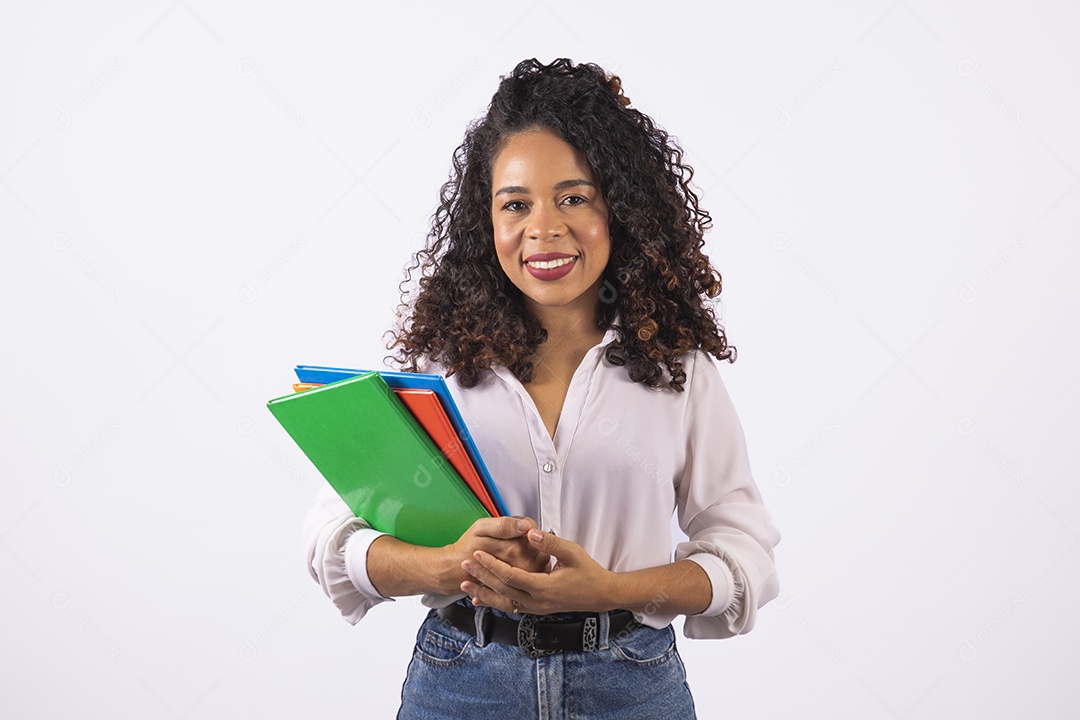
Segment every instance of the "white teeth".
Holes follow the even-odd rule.
[[[526,264],[539,269],[551,269],[565,265],[575,260],[576,256],[553,260],[543,261],[526,261]]]

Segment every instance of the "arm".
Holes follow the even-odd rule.
[[[689,539],[676,546],[675,559],[696,562],[709,577],[713,590],[709,607],[702,613],[687,617],[683,633],[692,638],[723,638],[746,633],[754,627],[757,610],[778,595],[779,585],[773,550],[780,540],[780,533],[773,524],[751,473],[745,437],[733,404],[723,382],[716,362],[707,354],[696,352],[687,389],[689,395],[684,428],[686,443],[686,467],[676,490],[679,524]]]
[[[623,573],[614,573],[614,584],[611,593],[615,608],[623,608],[646,614],[654,614],[660,611],[665,613],[691,615],[705,611],[710,606],[712,590],[708,576],[700,566],[693,562],[684,560],[661,566]]]

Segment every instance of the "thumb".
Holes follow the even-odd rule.
[[[550,532],[544,532],[535,528],[528,531],[528,537],[531,544],[537,549],[542,552],[560,559],[569,558],[571,551],[570,543]]]

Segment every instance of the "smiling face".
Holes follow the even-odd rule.
[[[602,274],[609,260],[611,245],[608,227],[608,209],[598,184],[583,155],[552,132],[545,130],[529,130],[511,136],[494,159],[492,169],[492,218],[496,251],[503,270],[514,285],[522,292],[527,310],[536,317],[538,310],[561,308],[587,309],[594,312],[598,301]]]

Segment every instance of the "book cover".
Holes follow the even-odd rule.
[[[499,514],[504,516],[510,514],[455,403],[444,378],[436,374],[377,371],[392,389],[428,389],[434,391],[439,398],[445,411]],[[371,371],[321,366],[297,365],[294,371],[300,384],[330,383]]]
[[[420,425],[377,372],[370,372],[268,401],[269,410],[353,512],[375,528],[413,544],[436,547],[455,542],[476,519],[489,515]]]

